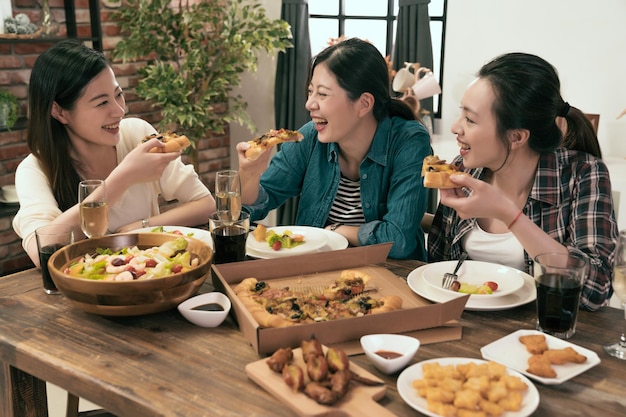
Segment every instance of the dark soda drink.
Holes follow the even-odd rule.
[[[59,293],[51,277],[48,267],[48,261],[52,254],[64,246],[60,244],[53,244],[42,247],[39,251],[39,256],[41,269],[42,273],[44,289],[46,293],[50,294]]]
[[[568,334],[573,331],[576,320],[582,286],[578,279],[556,274],[544,274],[537,281],[537,311],[539,323],[541,330],[548,333],[557,335]]]
[[[212,232],[214,247],[214,264],[242,261],[245,260],[247,232],[244,228],[234,225],[229,225],[216,228]]]

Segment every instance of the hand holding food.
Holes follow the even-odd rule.
[[[455,165],[446,163],[446,160],[441,160],[438,156],[432,155],[433,156],[428,156],[424,159],[422,169],[422,175],[424,178],[424,186],[428,188],[448,189],[449,188],[458,188],[461,187],[450,180],[451,175],[455,174],[470,175],[466,173],[459,171],[459,168]]]
[[[281,143],[293,141],[298,141],[302,140],[303,136],[300,132],[286,129],[281,129],[277,130],[271,129],[270,131],[248,142],[250,146],[245,152],[246,159],[254,160],[258,159],[262,153]]]

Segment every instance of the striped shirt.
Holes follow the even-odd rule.
[[[541,155],[532,189],[523,210],[523,214],[529,217],[532,221],[553,238],[571,250],[583,254],[589,262],[588,276],[583,287],[580,304],[585,310],[595,310],[608,303],[612,293],[613,262],[618,233],[618,226],[614,215],[609,172],[603,161],[588,154],[559,148],[553,152]],[[460,259],[463,238],[476,224],[476,218],[462,220],[453,209],[440,204],[428,236],[428,252],[429,262]],[[482,178],[484,174],[483,169],[468,170],[475,178]],[[526,271],[531,274],[532,261],[525,251]],[[458,157],[454,161],[457,165],[462,162],[462,158]],[[460,169],[465,170],[461,164]]]
[[[341,175],[340,181],[337,192],[329,213],[327,224],[340,223],[347,225],[359,225],[365,223],[365,218],[363,212],[361,200],[360,181],[353,181]]]

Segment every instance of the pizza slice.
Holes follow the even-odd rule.
[[[245,152],[246,159],[254,160],[258,159],[262,153],[281,143],[288,142],[296,142],[302,140],[303,136],[300,132],[282,128],[277,130],[272,129],[268,132],[248,142],[250,146]]]
[[[457,188],[461,187],[450,180],[450,175],[457,174],[468,175],[470,174],[460,171],[457,165],[446,163],[446,160],[439,159],[439,157],[435,155],[431,155],[426,157],[423,162],[422,171],[422,175],[424,178],[424,187],[429,188],[447,189],[450,188]]]
[[[158,153],[181,152],[191,145],[190,140],[184,135],[177,135],[176,133],[169,131],[165,133],[156,133],[146,136],[143,141],[144,142],[153,138],[159,139],[164,145],[163,147],[157,147],[151,148],[149,152],[154,153]]]

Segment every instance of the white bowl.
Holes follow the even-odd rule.
[[[399,371],[408,365],[415,355],[420,345],[420,341],[418,339],[408,336],[396,334],[369,334],[361,337],[360,342],[365,354],[378,370],[386,374],[390,374]],[[385,352],[390,352],[400,355],[394,358],[388,359],[383,356]]]
[[[231,308],[231,302],[227,296],[219,292],[211,292],[192,297],[178,305],[178,310],[187,320],[196,325],[202,327],[217,327],[225,320]],[[218,305],[219,310],[209,310],[206,308],[215,308],[215,305]],[[205,307],[205,309],[198,309],[198,307]]]
[[[487,281],[492,281],[498,284],[498,289],[491,294],[471,294],[470,298],[477,299],[489,299],[508,295],[520,290],[524,285],[524,279],[525,273],[516,269],[506,266],[494,263],[479,261],[466,260],[457,273],[459,282],[480,286]],[[422,273],[425,283],[433,290],[449,295],[457,294],[461,296],[465,294],[442,288],[442,280],[445,273],[452,273],[457,263],[456,259],[455,261],[445,261],[428,264]]]

